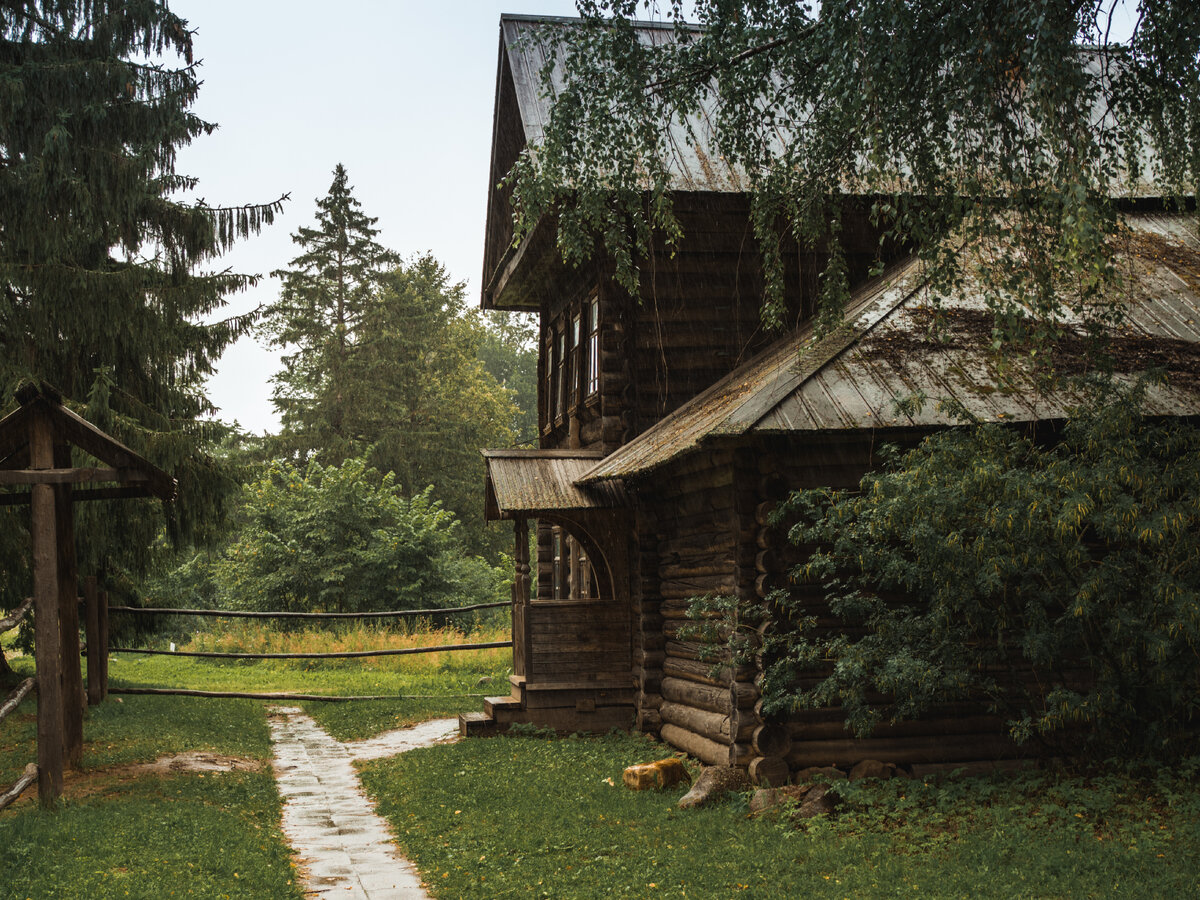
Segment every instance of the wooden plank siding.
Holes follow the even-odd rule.
[[[604,680],[610,676],[628,676],[631,670],[631,636],[626,603],[612,599],[594,600],[534,601],[525,610],[529,646],[525,661],[527,683],[541,681],[564,682]]]

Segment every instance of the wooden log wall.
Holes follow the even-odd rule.
[[[857,739],[845,729],[843,712],[838,706],[795,713],[782,720],[762,717],[760,703],[755,707],[762,730],[751,739],[757,753],[750,767],[751,776],[774,783],[799,769],[815,765],[851,766],[866,758],[901,764],[966,762],[1010,758],[1019,754],[1015,745],[1005,736],[1002,718],[988,713],[984,701],[943,704],[918,721],[878,726],[868,738]],[[752,543],[739,554],[742,559],[754,550],[753,594],[763,603],[771,590],[782,587],[803,598],[821,631],[846,628],[829,610],[820,587],[792,584],[787,572],[804,558],[805,550],[791,545],[785,534],[790,523],[769,525],[770,514],[789,489],[825,486],[853,487],[872,464],[870,435],[859,441],[803,445],[798,441],[773,441],[764,445],[756,458],[755,472],[744,466],[738,474],[745,479],[757,478],[756,532]],[[815,685],[821,673],[813,673],[812,681]]]
[[[657,521],[651,509],[639,508],[635,519],[632,543],[634,556],[631,562],[631,611],[634,640],[633,659],[633,672],[636,691],[636,727],[643,732],[658,735],[662,725],[660,710],[663,701],[662,690],[666,640],[663,631],[663,619],[660,612],[661,598],[659,593]]]
[[[661,511],[656,523],[643,516],[645,528],[656,527],[653,541],[642,539],[641,580],[644,586],[656,585],[657,615],[650,611],[650,604],[643,598],[640,637],[647,661],[660,662],[652,678],[643,678],[642,705],[656,707],[657,716],[643,715],[644,720],[661,723],[661,738],[712,765],[746,765],[751,761],[752,707],[757,696],[751,667],[734,668],[715,659],[699,639],[680,633],[689,621],[687,611],[692,598],[706,594],[729,595],[737,590],[738,505],[729,452],[695,454],[655,477],[653,489],[638,506]]]

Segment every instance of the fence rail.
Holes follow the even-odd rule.
[[[458,613],[511,606],[510,600],[497,602],[450,608],[370,612],[328,613],[284,612],[265,611],[149,608],[122,606],[109,606],[109,612],[151,615],[183,615],[227,618],[277,618],[319,620],[385,618],[396,618]]]
[[[234,659],[334,659],[393,656],[452,651],[476,650],[512,647],[512,640],[506,641],[476,643],[450,644],[411,648],[315,653],[242,653],[207,651],[180,651],[118,647],[109,648],[110,653],[120,652],[187,657]]]
[[[0,810],[4,809],[16,800],[38,777],[39,770],[35,763],[28,763],[23,774],[13,786],[0,797]]]
[[[17,625],[29,611],[33,604],[33,596],[25,599],[21,606],[10,615],[0,620],[0,632],[8,631]]]
[[[10,713],[16,709],[27,695],[34,689],[36,681],[33,677],[27,678],[12,691],[2,706],[0,706],[0,721],[7,717]]]
[[[112,688],[109,693],[132,695],[171,695],[212,698],[226,698],[264,700],[310,701],[336,702],[357,701],[379,701],[429,699],[444,699],[448,697],[481,698],[490,695],[481,693],[472,693],[453,695],[332,695],[274,692],[205,691],[192,689],[172,688]]]
[[[38,766],[34,763],[29,763],[25,768],[23,775],[6,791],[0,797],[0,810],[4,809],[16,800],[38,777]],[[31,677],[26,679],[13,690],[0,708],[0,722],[18,707],[23,700],[35,687],[35,679]],[[18,620],[28,607],[28,603],[15,615]]]

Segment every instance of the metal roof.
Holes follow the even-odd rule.
[[[485,514],[488,520],[505,519],[551,511],[616,508],[624,505],[625,494],[619,485],[606,484],[590,488],[581,487],[575,482],[604,456],[601,451],[573,450],[483,450],[486,466],[486,499]]]
[[[503,15],[500,20],[503,45],[507,51],[527,145],[533,146],[541,142],[553,102],[553,93],[547,94],[543,87],[542,72],[563,29],[578,26],[580,19],[567,18]],[[714,127],[711,96],[698,113],[688,117],[686,125],[678,121],[672,123],[669,135],[669,154],[666,162],[672,177],[671,189],[688,191],[740,192],[748,188],[743,175],[711,148]],[[639,37],[646,44],[661,45],[675,42],[676,34],[673,25],[638,21],[635,28]],[[557,92],[565,83],[561,62],[556,59],[552,74],[552,91]],[[688,134],[689,125],[695,137]]]
[[[1008,359],[1003,378],[990,348],[991,319],[977,284],[968,278],[960,292],[941,301],[941,318],[945,331],[940,340],[928,331],[933,312],[919,262],[909,259],[857,291],[848,306],[843,326],[817,340],[809,326],[794,333],[717,383],[598,464],[579,480],[584,484],[643,475],[721,436],[953,425],[961,421],[940,407],[939,401],[953,400],[979,421],[1028,422],[1065,417],[1076,398],[1061,388],[1050,394],[1040,392],[1023,361]],[[1128,321],[1112,338],[1119,380],[1131,381],[1136,371],[1162,366],[1171,382],[1149,388],[1144,409],[1150,415],[1200,415],[1200,243],[1195,216],[1127,215],[1130,232],[1127,249],[1118,262],[1130,302]],[[1055,367],[1068,370],[1085,360],[1068,339]],[[919,409],[901,410],[894,401],[919,395],[929,398]]]

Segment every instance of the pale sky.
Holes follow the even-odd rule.
[[[273,300],[279,282],[265,277],[297,255],[290,234],[314,221],[315,201],[327,193],[336,163],[342,162],[366,214],[377,217],[381,243],[406,256],[431,250],[455,279],[467,282],[471,303],[478,303],[499,32],[500,12],[574,16],[573,0],[459,0],[451,3],[410,0],[342,0],[338,4],[302,0],[171,0],[170,7],[196,30],[195,47],[203,83],[194,111],[220,128],[181,151],[176,171],[200,178],[198,195],[214,206],[264,202],[290,192],[285,213],[258,237],[242,242],[221,260],[222,267],[265,276],[255,290],[230,298],[229,314]],[[280,368],[278,356],[248,337],[227,350],[208,389],[223,418],[256,433],[277,428],[269,380]]]
[[[170,7],[196,30],[195,50],[203,83],[194,111],[220,128],[181,151],[176,171],[200,178],[198,195],[214,206],[264,202],[291,193],[284,214],[259,236],[240,243],[220,261],[223,267],[264,276],[257,289],[230,298],[229,315],[273,300],[279,282],[266,276],[297,255],[290,234],[314,220],[316,200],[327,193],[335,165],[342,161],[365,213],[377,217],[381,243],[405,256],[432,251],[454,279],[466,282],[472,304],[479,298],[500,13],[576,15],[573,0],[339,0],[170,0]],[[280,368],[278,355],[246,337],[226,351],[208,388],[222,418],[255,433],[277,429],[269,380]],[[1112,0],[1120,20],[1131,17],[1128,0]]]

